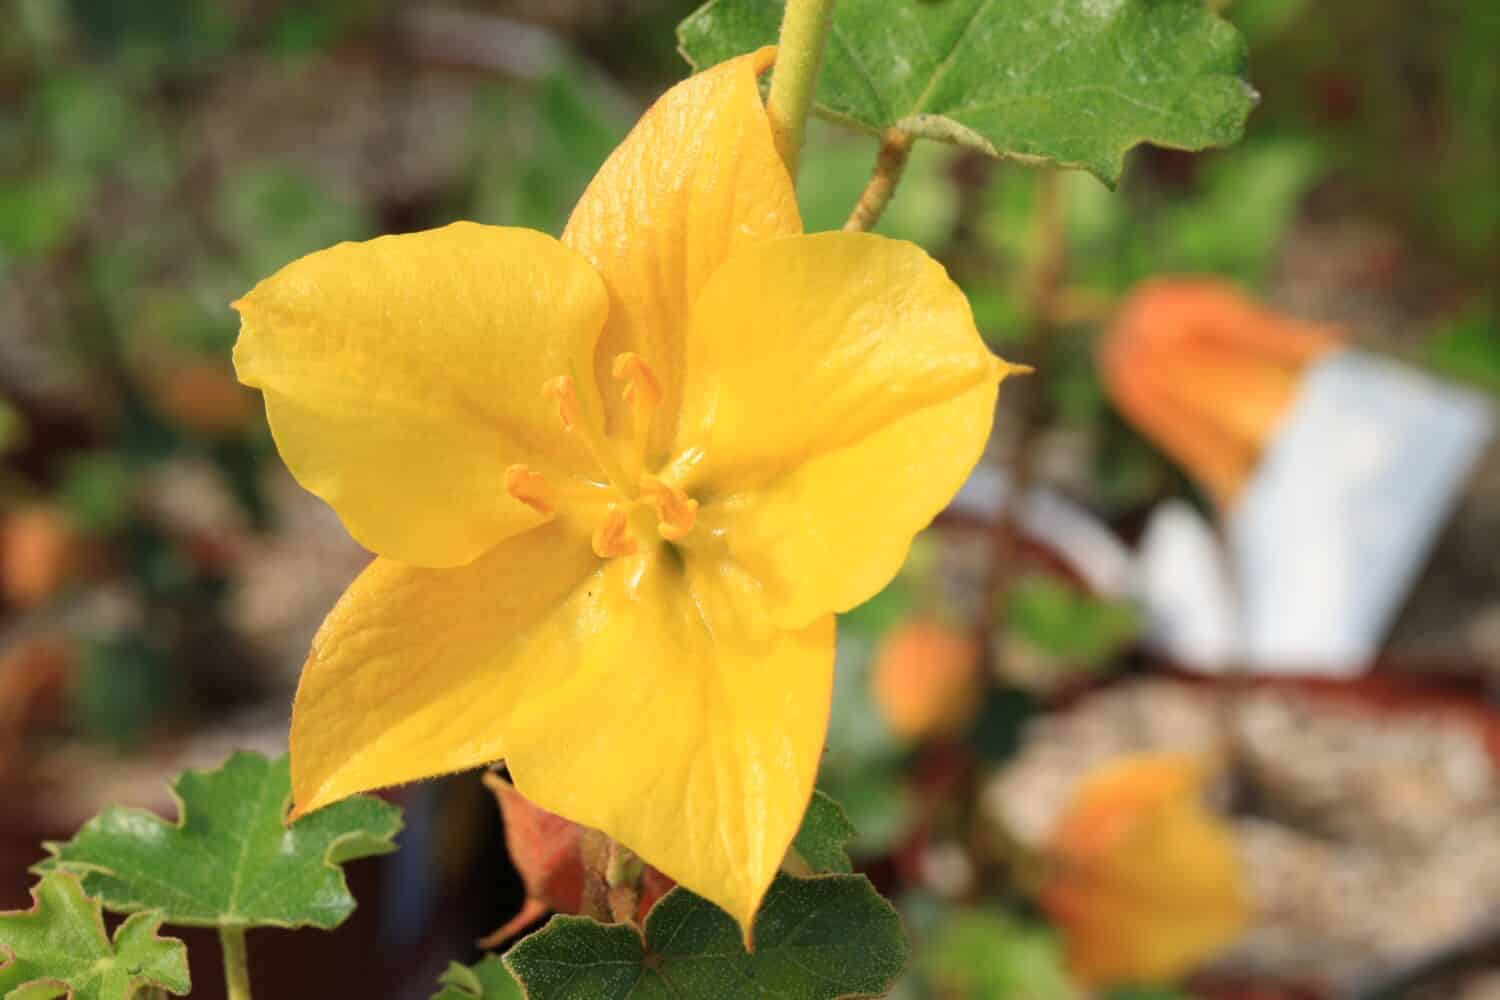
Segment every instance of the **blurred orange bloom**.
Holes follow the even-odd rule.
[[[64,511],[54,505],[38,503],[7,513],[0,523],[0,597],[19,608],[30,609],[42,605],[60,591],[76,567],[79,544],[78,532]]]
[[[957,731],[971,719],[980,695],[979,647],[972,637],[930,621],[909,621],[891,630],[884,638],[877,653],[872,679],[874,701],[891,730],[901,738],[913,741]]]
[[[1144,282],[1127,300],[1100,345],[1098,363],[1105,384],[1116,405],[1134,425],[1184,467],[1222,508],[1232,505],[1293,400],[1303,367],[1338,346],[1343,334],[1333,328],[1300,322],[1265,309],[1229,284],[1216,280],[1176,278]]]
[[[1079,979],[1092,985],[1119,983],[1151,984],[1173,981],[1235,941],[1247,919],[1247,902],[1229,829],[1202,804],[1203,770],[1194,758],[1164,753],[1119,759],[1097,769],[1084,779],[1052,841],[1052,870],[1039,899],[1064,934],[1070,968]]]

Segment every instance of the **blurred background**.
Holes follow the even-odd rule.
[[[1083,173],[1055,174],[922,144],[879,231],[921,243],[950,267],[996,352],[1039,371],[1006,384],[989,456],[953,507],[922,536],[893,586],[841,622],[836,701],[821,783],[857,825],[856,862],[903,911],[916,958],[898,993],[904,998],[1073,997],[1500,997],[1500,455],[1489,432],[1500,380],[1500,17],[1494,0],[1235,0],[1217,5],[1247,36],[1260,105],[1240,146],[1202,154],[1140,149],[1115,192]],[[291,694],[313,630],[366,558],[322,504],[295,486],[273,450],[258,398],[233,380],[234,299],[287,261],[332,243],[471,219],[559,232],[574,199],[647,102],[687,72],[672,34],[692,0],[0,0],[0,909],[24,906],[41,839],[64,837],[110,801],[172,810],[162,782],[184,766],[213,766],[233,747],[283,748]],[[272,996],[428,997],[443,966],[519,911],[526,890],[507,856],[494,796],[471,774],[394,792],[408,814],[401,853],[351,868],[360,912],[335,934],[256,932],[254,961]],[[1151,808],[1151,796],[1081,794],[1164,754],[1192,762],[1193,834],[1145,836],[1121,875],[1096,829]],[[818,125],[803,160],[800,195],[809,230],[841,226],[875,162],[871,137]],[[1297,459],[1289,440],[1343,441],[1371,439],[1371,476]],[[1179,899],[1213,837],[1230,844],[1234,873]],[[1319,614],[1311,644],[1262,641],[1299,608]],[[1239,915],[1200,949],[1191,940],[1199,906]],[[187,935],[204,968],[196,996],[215,997],[214,943]],[[1375,414],[1329,437],[1329,412]]]

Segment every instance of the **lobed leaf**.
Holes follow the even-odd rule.
[[[602,925],[583,917],[554,917],[545,928],[518,943],[504,959],[531,1000],[646,1000],[659,997],[717,1000],[731,996],[762,996],[790,1000],[818,1000],[878,996],[888,989],[907,961],[907,948],[898,916],[864,876],[839,874],[800,879],[782,874],[774,882],[755,920],[753,953],[745,949],[738,926],[728,914],[682,887],[671,891],[652,909],[641,933],[626,925]]]
[[[138,913],[119,926],[112,941],[107,935],[99,903],[87,896],[77,876],[65,871],[47,875],[32,889],[34,904],[32,910],[0,913],[0,996],[12,1000],[48,1000],[62,996],[75,1000],[131,1000],[144,988],[155,987],[186,996],[191,986],[185,945],[176,939],[157,936],[163,919],[160,913]]]
[[[45,844],[52,857],[32,869],[39,873],[65,869],[81,877],[84,890],[100,898],[106,907],[116,912],[161,911],[169,923],[188,926],[258,926],[335,928],[356,908],[340,866],[345,862],[395,851],[394,835],[401,829],[400,809],[370,796],[355,796],[312,814],[289,826],[285,822],[291,796],[288,760],[239,751],[215,771],[183,773],[170,787],[179,804],[179,821],[174,825],[147,811],[112,806],[87,823],[71,841]]]
[[[895,127],[911,135],[953,143],[994,155],[1086,168],[1109,184],[1119,179],[1125,152],[1142,141],[1190,151],[1235,142],[1257,97],[1246,81],[1247,47],[1237,31],[1198,0],[843,0],[835,7],[832,32],[815,100],[821,114],[876,132]],[[696,70],[776,41],[785,0],[711,0],[679,25],[680,50]]]

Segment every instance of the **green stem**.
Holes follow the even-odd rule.
[[[243,927],[220,927],[219,934],[225,971],[227,996],[228,1000],[252,1000],[246,945],[246,933]]]
[[[807,118],[810,111],[825,45],[832,23],[834,0],[787,0],[767,107],[776,148],[792,177],[796,178]]]
[[[885,210],[904,171],[913,142],[912,138],[898,129],[891,128],[883,134],[875,168],[872,175],[843,228],[847,231],[867,231],[873,228]]]

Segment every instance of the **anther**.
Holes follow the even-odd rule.
[[[545,477],[523,464],[516,464],[508,467],[504,475],[504,484],[506,492],[515,499],[529,506],[544,516],[552,516],[556,509],[552,497],[552,491]]]
[[[577,434],[579,441],[608,481],[617,485],[628,481],[619,465],[613,458],[608,444],[590,423],[582,419],[579,399],[573,378],[568,375],[560,375],[547,380],[543,385],[542,391],[544,397],[556,403],[564,431]]]
[[[653,476],[648,475],[642,479],[642,498],[653,504],[658,514],[658,531],[662,538],[672,541],[680,540],[690,533],[695,525],[699,506],[697,501],[689,497],[680,489],[670,486]]]
[[[635,554],[637,550],[637,543],[630,527],[627,509],[619,504],[610,504],[603,519],[596,528],[592,536],[593,551],[601,558],[613,558]]]
[[[553,400],[557,405],[561,421],[565,430],[571,431],[578,425],[580,418],[579,402],[572,377],[567,375],[559,375],[545,382],[542,389],[544,397]]]
[[[625,402],[635,410],[653,409],[660,404],[663,395],[659,380],[648,364],[640,355],[633,352],[625,352],[615,357],[612,366],[613,377],[626,383],[622,393]]]
[[[638,464],[636,471],[644,464],[650,444],[652,417],[664,397],[659,381],[647,362],[640,355],[633,352],[625,352],[616,356],[611,368],[613,377],[624,382],[622,397],[631,411],[632,452]]]

